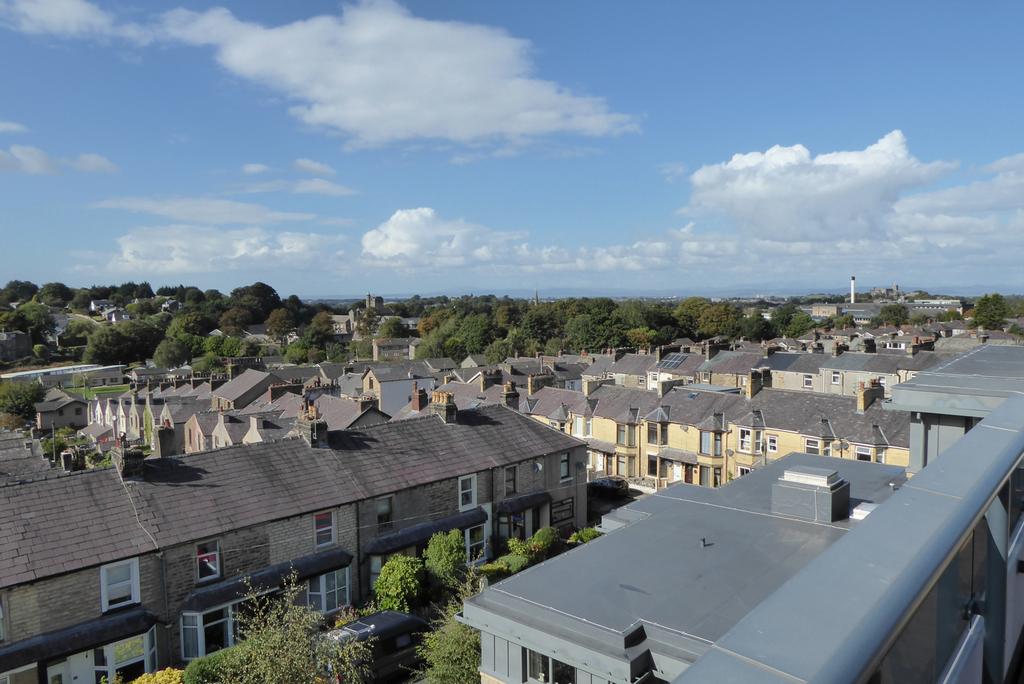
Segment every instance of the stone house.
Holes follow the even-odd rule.
[[[36,418],[36,426],[38,430],[48,431],[64,427],[81,428],[86,426],[88,422],[88,402],[81,396],[67,392],[58,388],[50,388],[44,396],[43,401],[35,404]]]
[[[462,529],[468,559],[492,558],[506,540],[551,523],[567,532],[586,523],[585,453],[583,443],[498,405],[459,413],[448,394],[434,394],[431,413],[412,420],[332,433],[314,411],[296,418],[302,438],[233,447],[182,458],[141,458],[116,452],[115,467],[33,479],[0,488],[0,537],[18,540],[0,547],[0,676],[12,684],[61,681],[131,680],[140,674],[187,661],[236,643],[234,618],[248,593],[247,582],[258,591],[275,591],[293,571],[302,587],[302,599],[328,615],[367,596],[380,567],[390,555],[418,553],[433,532]]]

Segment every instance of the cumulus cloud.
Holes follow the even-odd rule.
[[[299,181],[294,184],[292,191],[297,194],[317,194],[331,196],[349,196],[357,193],[356,191],[348,187],[320,178]]]
[[[120,38],[141,44],[148,43],[152,38],[151,31],[137,24],[118,22],[114,16],[85,0],[0,0],[0,22],[23,33],[54,35],[64,37]]]
[[[71,167],[79,171],[91,173],[110,173],[115,172],[119,169],[115,164],[105,157],[95,153],[84,153],[73,159],[67,160],[67,164]]]
[[[428,264],[432,267],[459,265],[474,262],[490,262],[522,235],[516,233],[496,231],[458,219],[452,220],[443,219],[431,208],[399,209],[386,221],[363,235],[361,243],[364,255],[378,264],[420,268]]]
[[[293,166],[296,170],[314,175],[335,175],[335,170],[327,164],[306,158],[300,158],[293,161]]]
[[[255,268],[291,269],[306,268],[325,263],[325,256],[340,256],[341,238],[316,233],[272,232],[260,227],[226,229],[222,227],[186,225],[137,228],[117,238],[118,251],[105,265],[108,271],[122,273],[186,274],[207,273]]]
[[[0,133],[20,133],[27,132],[28,128],[24,125],[13,121],[4,121],[0,120]]]
[[[463,143],[526,138],[559,133],[606,136],[636,129],[635,118],[611,111],[602,98],[577,94],[558,84],[535,77],[530,43],[495,28],[462,22],[431,20],[417,17],[392,0],[373,0],[343,7],[341,16],[321,15],[273,28],[240,20],[224,7],[199,12],[179,8],[164,15],[161,29],[165,37],[188,44],[215,48],[217,61],[231,73],[282,94],[294,103],[289,111],[303,123],[343,134],[356,144],[373,145],[424,138],[446,139]]]
[[[942,161],[925,163],[910,155],[903,133],[896,129],[863,150],[833,152],[812,156],[804,145],[785,147],[776,145],[765,151],[734,155],[728,162],[703,166],[691,175],[692,195],[683,213],[693,216],[716,214],[731,221],[742,230],[760,235],[769,234],[786,238],[830,241],[851,231],[881,235],[883,222],[903,193],[925,186],[955,167],[953,163]]]
[[[248,175],[256,175],[264,173],[270,170],[269,166],[258,163],[248,163],[241,166],[242,173]]]
[[[17,145],[11,145],[7,151],[0,149],[0,171],[7,171],[20,172],[35,175],[53,174],[57,172],[57,166],[48,154],[42,150],[33,146]]]
[[[192,197],[148,198],[138,197],[104,199],[92,206],[97,208],[116,209],[158,216],[178,221],[208,225],[265,225],[284,222],[305,221],[315,218],[315,214],[276,211],[259,204],[240,202],[216,198]]]

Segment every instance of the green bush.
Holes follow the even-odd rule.
[[[426,569],[432,581],[438,586],[446,588],[453,588],[461,584],[466,567],[466,553],[463,534],[461,530],[455,529],[446,533],[438,532],[431,537],[423,555]]]
[[[602,536],[602,533],[595,528],[589,527],[575,532],[570,536],[569,541],[573,543],[578,543],[580,544],[589,542],[598,537]]]
[[[532,562],[528,556],[512,553],[499,557],[494,563],[505,567],[509,574],[514,574],[530,566]]]
[[[423,588],[424,565],[420,558],[411,556],[397,555],[391,557],[382,567],[374,589],[375,602],[381,610],[391,610],[405,612],[410,611],[413,605],[417,603]]]
[[[560,536],[557,530],[551,527],[545,527],[536,531],[530,540],[531,544],[538,550],[541,555],[545,555],[555,547],[560,541]]]
[[[240,645],[217,651],[209,655],[192,660],[185,669],[182,676],[183,684],[218,684],[223,678],[227,665],[236,655]]]
[[[496,561],[490,563],[483,564],[478,567],[478,572],[492,582],[495,582],[505,578],[509,575],[509,568],[505,565]]]

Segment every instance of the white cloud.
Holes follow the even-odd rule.
[[[685,163],[676,161],[677,162],[669,162],[659,165],[658,170],[666,182],[670,183],[674,183],[684,178],[688,168]]]
[[[775,146],[766,151],[734,155],[728,162],[704,166],[691,175],[692,195],[683,213],[693,216],[712,214],[722,216],[746,232],[795,239],[830,241],[851,232],[882,234],[885,217],[889,214],[902,193],[925,186],[956,166],[948,162],[921,162],[910,154],[903,134],[897,129],[863,150],[826,153],[813,157],[804,145],[788,147]]]
[[[40,149],[32,146],[13,145],[6,151],[0,149],[0,171],[8,171],[21,172],[35,175],[52,174],[57,173],[57,166],[47,153]]]
[[[149,198],[110,198],[92,205],[98,208],[117,209],[159,216],[177,221],[210,225],[264,225],[276,223],[311,220],[315,218],[315,214],[275,211],[261,205],[214,198],[193,197]]]
[[[335,171],[332,167],[324,163],[305,158],[300,158],[293,161],[293,166],[296,170],[314,175],[334,175]]]
[[[248,175],[256,175],[264,173],[270,170],[270,167],[266,165],[258,163],[248,163],[241,166],[242,173]]]
[[[431,208],[397,210],[388,220],[362,235],[363,254],[381,265],[393,265],[401,267],[432,268],[493,260],[495,254],[504,252],[521,234],[501,232],[460,220],[444,220]]]
[[[149,42],[152,37],[150,31],[136,24],[118,22],[114,16],[85,0],[0,0],[0,22],[24,33],[52,35],[67,37],[119,38],[142,44]]]
[[[0,133],[20,133],[27,132],[28,128],[24,125],[13,121],[4,121],[0,120]]]
[[[341,16],[322,15],[272,28],[238,19],[224,7],[199,12],[179,8],[164,15],[162,29],[166,37],[189,44],[214,47],[218,62],[231,73],[281,93],[295,103],[289,111],[303,123],[343,134],[356,144],[371,145],[426,138],[453,140],[461,143],[518,139],[558,133],[607,136],[637,129],[634,117],[613,112],[602,98],[575,94],[559,84],[535,77],[530,43],[495,28],[469,23],[420,19],[392,0],[372,0],[344,7]]]
[[[105,157],[101,155],[93,153],[84,153],[73,159],[66,162],[69,166],[79,171],[91,173],[110,173],[115,172],[119,169],[115,164]]]
[[[140,227],[117,238],[118,251],[105,265],[106,270],[116,273],[189,274],[200,273],[218,273],[226,270],[265,269],[304,269],[329,265],[333,259],[341,254],[341,237],[313,233],[273,232],[257,227],[230,229],[219,227],[188,225],[170,225],[157,227]]]
[[[356,191],[345,186],[320,178],[313,178],[315,179],[304,180],[296,182],[293,187],[292,192],[298,194],[318,194],[332,196],[349,196],[357,193]]]

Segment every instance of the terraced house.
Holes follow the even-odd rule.
[[[766,365],[770,368],[771,386],[775,388],[854,396],[860,384],[875,381],[884,388],[888,397],[891,393],[891,387],[915,377],[917,373],[934,368],[952,359],[955,355],[926,351],[913,353],[867,353],[841,352],[830,354],[776,353],[768,357]]]
[[[549,523],[568,531],[584,524],[586,512],[585,444],[498,405],[459,412],[447,394],[437,393],[428,414],[397,423],[331,433],[315,411],[298,417],[304,437],[228,448],[182,458],[140,458],[139,451],[116,452],[115,467],[72,473],[28,474],[0,487],[0,680],[9,683],[112,681],[187,661],[233,644],[238,639],[234,618],[247,592],[246,579],[259,591],[274,591],[294,571],[310,606],[329,614],[368,595],[382,564],[393,554],[417,554],[435,531],[462,529],[468,558],[491,558],[508,536],[523,536]]]

